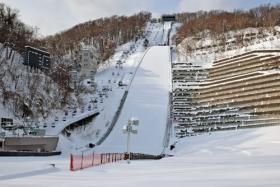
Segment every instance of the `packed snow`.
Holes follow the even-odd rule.
[[[122,128],[127,123],[130,118],[135,117],[141,121],[138,127],[137,125],[138,134],[132,135],[131,146],[131,151],[136,152],[154,154],[160,154],[163,150],[163,144],[168,115],[169,99],[169,92],[171,91],[170,60],[170,51],[168,46],[155,46],[150,48],[144,57],[138,69],[131,85],[129,89],[126,101],[117,123],[110,135],[98,149],[101,152],[126,152],[126,136],[122,132]]]
[[[280,126],[255,129],[248,129],[216,132],[209,134],[200,135],[186,138],[177,143],[175,149],[169,154],[174,154],[175,156],[156,161],[132,161],[130,165],[124,161],[104,165],[75,172],[69,171],[69,159],[67,155],[48,157],[34,157],[22,158],[0,157],[0,163],[1,167],[0,174],[0,186],[18,187],[19,186],[25,187],[49,186],[72,187],[81,186],[85,187],[90,186],[125,186],[129,187],[156,186],[166,187],[173,186],[186,186],[198,187],[205,186],[209,187],[240,186],[261,186],[278,187],[280,183],[279,175],[280,171],[280,164],[279,160],[280,152],[279,146],[280,142]],[[56,164],[54,167],[48,164]]]

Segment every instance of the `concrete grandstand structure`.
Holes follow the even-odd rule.
[[[199,85],[206,79],[208,74],[206,70],[200,66],[195,66],[190,63],[173,63],[172,66],[172,112],[171,112],[173,120],[177,125],[176,127],[180,134],[185,134],[186,128],[192,126],[192,118],[196,115],[197,99],[199,92]]]
[[[177,116],[177,122],[178,136],[184,136],[192,132],[215,130],[233,128],[257,126],[276,125],[280,124],[280,75],[280,50],[257,50],[228,58],[222,59],[214,62],[212,67],[209,71],[208,78],[198,85],[197,94],[193,95],[192,99],[195,106],[192,109],[192,113],[188,115],[188,110],[185,110],[186,115],[189,116],[189,122],[179,123],[182,119],[186,119],[184,115]],[[173,110],[176,106],[176,92],[173,92]],[[191,94],[187,89],[184,94]],[[173,84],[176,78],[173,73]],[[187,82],[193,82],[189,78]],[[184,105],[190,105],[187,101]]]

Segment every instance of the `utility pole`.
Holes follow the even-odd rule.
[[[137,134],[138,132],[136,128],[134,127],[139,125],[139,120],[135,118],[131,118],[130,120],[129,118],[127,125],[126,124],[123,128],[123,133],[126,134],[127,134],[127,152],[128,156],[127,163],[129,164],[131,159],[130,154],[130,137],[131,133],[133,134]]]

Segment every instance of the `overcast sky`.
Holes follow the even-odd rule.
[[[39,32],[44,35],[49,35],[64,30],[73,26],[78,23],[103,17],[115,15],[130,15],[142,11],[148,11],[152,12],[154,16],[158,16],[164,13],[171,13],[188,11],[191,12],[199,10],[222,9],[227,10],[252,8],[261,4],[274,4],[279,2],[279,0],[0,0],[0,1],[20,11],[20,19],[29,25],[40,27]]]

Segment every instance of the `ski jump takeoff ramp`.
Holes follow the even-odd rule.
[[[145,55],[137,71],[130,87],[128,91],[128,95],[115,127],[110,134],[102,144],[96,148],[96,152],[126,152],[126,144],[127,134],[124,134],[122,130],[124,125],[126,125],[129,119],[133,117],[139,119],[139,125],[137,126],[138,134],[131,134],[130,149],[131,152],[151,154],[161,154],[163,147],[165,137],[167,122],[169,114],[169,93],[171,90],[171,73],[170,50],[169,46],[153,46],[149,50]]]

